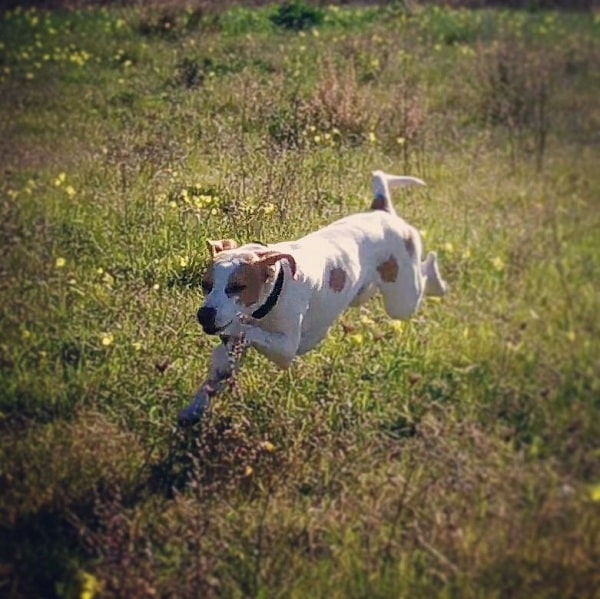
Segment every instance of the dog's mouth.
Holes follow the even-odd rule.
[[[205,333],[211,335],[216,335],[218,334],[229,326],[233,321],[233,319],[229,321],[229,322],[222,326],[218,327],[216,325],[204,324],[201,325]]]

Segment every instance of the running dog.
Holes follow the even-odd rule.
[[[440,273],[436,254],[431,252],[422,260],[423,246],[420,232],[396,214],[389,189],[426,184],[416,177],[391,175],[377,170],[373,174],[374,197],[369,211],[345,217],[298,240],[265,245],[254,243],[238,246],[234,240],[208,241],[213,260],[201,283],[206,298],[196,317],[206,334],[221,336],[222,343],[214,350],[208,378],[197,393],[193,403],[179,414],[180,424],[190,424],[199,420],[215,394],[224,387],[237,367],[230,348],[238,342],[253,347],[281,368],[289,367],[294,358],[311,350],[324,339],[331,326],[348,307],[362,304],[378,292],[382,294],[385,310],[392,319],[407,320],[417,312],[425,296],[444,296],[448,287]]]

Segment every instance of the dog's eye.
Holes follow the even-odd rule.
[[[202,281],[201,284],[202,291],[206,294],[209,294],[212,290],[212,285],[210,282],[206,281]]]
[[[229,294],[234,294],[242,292],[246,287],[246,285],[240,284],[232,284],[226,288],[226,293]]]

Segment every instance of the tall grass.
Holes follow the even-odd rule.
[[[48,12],[18,9],[5,12],[0,21],[0,152],[4,168],[0,188],[0,324],[0,591],[6,596],[76,596],[593,597],[598,590],[600,469],[598,246],[599,209],[597,68],[600,44],[596,19],[584,15],[434,8],[323,8],[315,27],[294,32],[277,25],[277,6],[253,11],[237,8],[219,15],[143,6]],[[410,323],[391,323],[378,300],[345,314],[320,346],[283,373],[255,353],[249,353],[235,388],[219,398],[202,426],[179,431],[174,420],[205,375],[213,343],[195,324],[208,238],[274,241],[301,235],[370,204],[370,172],[377,168],[424,177],[429,186],[394,197],[398,211],[422,231],[427,247],[437,251],[452,293],[441,302],[429,301]]]

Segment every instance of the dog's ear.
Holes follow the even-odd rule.
[[[269,251],[267,252],[262,252],[257,255],[257,262],[266,267],[273,265],[281,260],[286,260],[290,267],[293,278],[296,278],[297,266],[296,261],[292,255],[285,253],[278,252],[274,251]]]
[[[223,239],[221,240],[207,240],[207,245],[210,251],[213,258],[219,253],[225,250],[235,249],[239,246],[236,241],[232,239]]]

